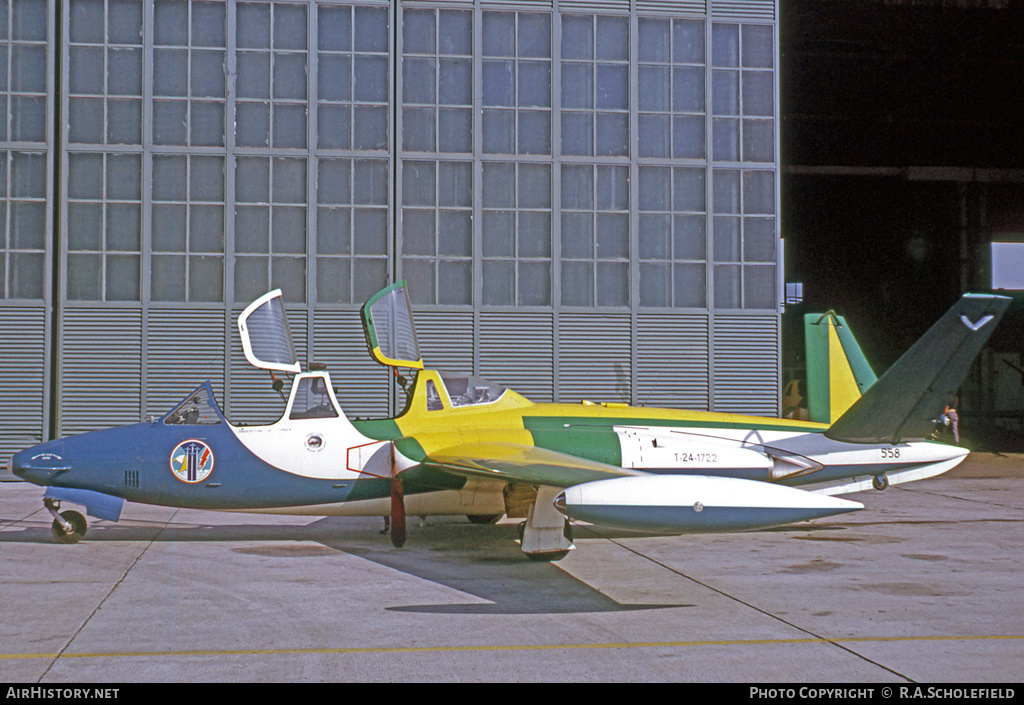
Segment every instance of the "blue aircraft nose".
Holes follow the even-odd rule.
[[[45,486],[51,484],[55,477],[70,470],[72,465],[53,449],[47,449],[48,443],[21,451],[10,458],[8,462],[9,468],[14,475],[32,483]]]

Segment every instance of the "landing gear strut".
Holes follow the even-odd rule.
[[[58,513],[61,503],[50,498],[44,498],[44,506],[54,519],[51,527],[54,538],[61,543],[74,544],[80,541],[85,535],[87,531],[87,521],[81,513],[73,510],[68,510]]]
[[[527,521],[519,525],[519,535],[522,549],[529,559],[535,561],[557,561],[562,559],[574,548],[571,524],[566,517],[557,510],[553,504],[555,497],[563,489],[554,487],[542,487],[538,489],[537,499],[529,509]]]
[[[404,544],[406,540],[406,516],[404,504],[404,489],[402,484],[402,480],[396,477],[391,477],[391,512],[389,526],[392,543],[394,547],[401,548]]]

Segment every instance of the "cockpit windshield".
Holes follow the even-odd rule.
[[[331,398],[328,387],[328,381],[323,377],[317,376],[299,377],[296,383],[296,387],[289,416],[291,420],[310,419],[337,418],[339,414]]]
[[[453,407],[461,407],[492,403],[498,401],[505,392],[507,388],[489,381],[481,377],[439,372],[441,378]]]
[[[164,423],[170,425],[219,425],[221,421],[221,416],[209,390],[206,386],[202,386],[193,393],[164,418]]]

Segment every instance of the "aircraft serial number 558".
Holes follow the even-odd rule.
[[[880,448],[881,458],[886,459],[896,459],[900,458],[900,448]]]

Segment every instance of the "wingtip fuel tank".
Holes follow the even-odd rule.
[[[615,528],[664,533],[710,533],[744,531],[769,528],[862,509],[863,505],[857,502],[809,492],[781,485],[727,477],[660,475],[654,476],[627,477],[589,482],[567,488],[555,500],[555,507],[570,518]]]

